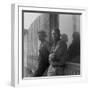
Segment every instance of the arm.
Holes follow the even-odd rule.
[[[57,60],[58,60],[63,56],[64,56],[67,51],[67,46],[64,42],[60,42],[56,47],[54,53]]]
[[[49,55],[49,59],[50,61],[55,63],[56,62],[61,60],[61,59],[67,51],[67,45],[65,43],[61,42],[59,42],[56,47],[54,51],[52,51],[54,52]]]
[[[38,58],[39,60],[38,64],[39,62],[38,67],[33,76],[42,76],[45,71],[49,65],[48,58],[49,53],[46,47],[44,47],[40,49],[40,53]]]

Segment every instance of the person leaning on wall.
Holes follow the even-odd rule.
[[[49,57],[49,44],[46,40],[47,34],[46,36],[46,32],[42,30],[43,31],[39,31],[38,33],[39,39],[41,43],[40,46],[39,51],[38,62],[39,60],[38,64],[38,68],[37,69],[33,75],[34,77],[43,76],[44,73],[49,66],[48,55]]]
[[[49,63],[50,65],[48,69],[47,75],[50,76],[63,75],[64,75],[64,65],[66,60],[67,54],[67,45],[64,41],[60,39],[61,33],[60,35],[60,30],[58,29],[54,29],[53,31],[52,29],[52,34],[53,44],[51,48],[51,50],[49,56]]]

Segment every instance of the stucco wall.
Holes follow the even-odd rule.
[[[63,14],[59,15],[59,26],[61,33],[62,34],[66,33],[64,34],[68,35],[68,40],[67,45],[69,46],[72,42],[72,35],[74,31],[80,32],[80,15],[74,15],[66,14]],[[75,23],[75,28],[74,26]]]

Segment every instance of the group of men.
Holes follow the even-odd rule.
[[[78,44],[75,42],[75,44],[73,42],[75,41],[79,40],[76,38],[76,40],[74,40],[71,45],[69,50],[67,50],[67,45],[66,43],[67,39],[61,38],[60,30],[58,29],[53,29],[51,33],[52,41],[52,43],[48,43],[46,40],[46,38],[47,36],[45,31],[39,31],[38,34],[40,42],[41,42],[39,51],[38,62],[38,66],[37,70],[33,73],[33,77],[36,77],[43,76],[46,71],[46,75],[49,76],[65,75],[64,74],[64,69],[66,60],[68,60],[67,57],[67,56],[72,57],[72,56],[75,57],[73,56],[77,55],[75,56],[80,55],[80,44]],[[77,37],[76,34],[75,33],[74,38],[75,36]]]
[[[38,60],[39,62],[37,70],[35,71],[33,75],[34,77],[43,76],[45,72],[46,71],[47,71],[46,75],[48,76],[63,75],[64,73],[64,66],[67,55],[67,46],[65,42],[61,39],[60,40],[61,33],[60,35],[60,30],[58,29],[53,29],[51,34],[52,38],[52,44],[48,43],[46,40],[47,35],[46,34],[44,31],[39,31],[38,33],[39,39],[41,42],[39,52]]]

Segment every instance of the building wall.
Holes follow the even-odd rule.
[[[69,46],[72,42],[72,38],[73,40],[72,35],[74,31],[80,32],[80,15],[76,15],[64,14],[60,14],[59,17],[59,27],[62,35],[63,34],[65,33],[68,37],[68,43],[67,41],[68,48]]]

